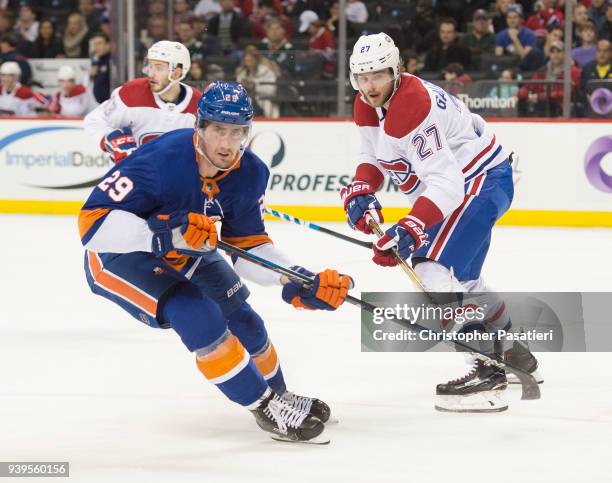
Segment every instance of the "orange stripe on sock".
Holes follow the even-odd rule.
[[[277,366],[278,362],[277,354],[274,347],[272,343],[269,343],[268,348],[262,353],[252,358],[256,366],[265,379],[268,376],[272,375]]]
[[[78,225],[80,236],[82,239],[92,227],[95,223],[98,220],[107,214],[111,210],[107,209],[99,208],[100,209],[88,210],[81,210],[78,217]]]
[[[196,357],[196,362],[199,369],[207,379],[216,379],[228,373],[238,366],[243,361],[245,354],[245,349],[235,336],[231,335],[212,352],[201,357]]]
[[[110,272],[104,271],[99,259],[94,252],[88,252],[88,258],[90,270],[96,283],[102,287],[126,299],[136,306],[154,317],[156,316],[157,308],[157,300],[146,294]]]

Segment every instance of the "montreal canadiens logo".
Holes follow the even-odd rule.
[[[416,190],[420,183],[419,179],[412,168],[411,163],[404,159],[401,158],[389,161],[378,159],[378,161],[382,167],[388,171],[390,176],[394,182],[403,193],[410,194]]]
[[[154,132],[152,133],[147,133],[142,135],[139,140],[139,144],[141,145],[153,140],[165,133],[159,132]]]

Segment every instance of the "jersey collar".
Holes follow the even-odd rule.
[[[184,84],[179,82],[179,84],[181,91],[179,95],[179,102],[175,104],[170,102],[166,102],[157,94],[153,92],[153,97],[158,108],[163,110],[177,112],[181,113],[185,111],[189,105],[193,96],[193,90]]]

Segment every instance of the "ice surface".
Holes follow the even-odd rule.
[[[335,313],[298,312],[281,300],[278,288],[261,288],[250,284],[252,305],[262,314],[280,357],[289,386],[294,392],[318,396],[328,402],[340,423],[327,429],[332,441],[329,446],[317,447],[274,442],[257,428],[250,413],[230,403],[199,375],[193,359],[173,332],[148,329],[113,304],[90,293],[85,281],[75,217],[0,215],[0,248],[2,255],[0,289],[0,461],[71,461],[71,482],[232,482],[236,481],[373,482],[611,482],[612,392],[609,374],[611,354],[540,354],[544,383],[542,400],[521,402],[519,389],[509,390],[510,411],[487,415],[440,414],[433,409],[434,385],[464,373],[463,357],[450,353],[360,353],[359,310],[346,305]],[[545,229],[501,227],[496,229],[484,276],[498,290],[584,290],[612,292],[611,229]],[[371,264],[367,250],[290,224],[268,223],[271,238],[297,262],[314,270],[334,266],[354,276],[360,290],[404,290],[409,282],[400,269],[383,269]],[[349,233],[341,223],[326,225]]]

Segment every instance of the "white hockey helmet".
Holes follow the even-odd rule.
[[[18,63],[13,61],[8,61],[10,62],[4,62],[0,67],[0,75],[13,75],[17,77],[21,77],[21,70]]]
[[[355,44],[350,58],[351,84],[355,90],[359,90],[356,76],[360,74],[382,70],[388,68],[392,69],[393,73],[394,79],[399,79],[400,71],[400,60],[399,51],[390,37],[382,31],[381,33],[361,36]]]
[[[76,82],[76,72],[73,67],[72,67],[68,65],[65,65],[60,67],[58,71],[58,75],[57,77],[59,81],[64,80],[75,80]]]
[[[175,81],[178,82],[182,80],[186,77],[191,66],[190,54],[187,48],[179,42],[165,40],[154,43],[148,50],[143,71],[146,75],[147,62],[153,60],[169,63],[169,68],[168,79],[173,82],[171,75],[178,67],[182,67],[182,74],[180,78]]]

